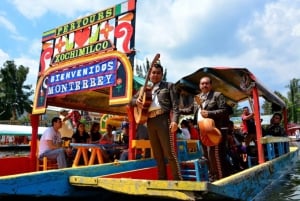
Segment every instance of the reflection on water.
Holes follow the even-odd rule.
[[[285,174],[281,177],[272,182],[269,186],[254,199],[256,201],[283,201],[300,200],[300,160],[299,160],[294,168],[289,172]],[[299,147],[300,147],[300,143],[295,144]]]
[[[4,148],[0,149],[0,158],[6,157],[17,156],[25,156],[29,155],[29,148],[25,147],[19,147],[21,148],[16,147],[18,148]]]

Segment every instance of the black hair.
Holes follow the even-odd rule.
[[[209,80],[209,82],[212,86],[212,78],[208,76],[205,76],[201,78],[200,81],[200,83],[203,78],[208,78]]]
[[[53,126],[55,122],[60,121],[61,121],[61,118],[57,117],[54,117],[52,120],[51,125]]]
[[[160,68],[163,73],[163,68],[161,64],[159,63],[155,63],[154,66],[156,68]]]
[[[183,119],[180,124],[182,124],[186,127],[188,128],[189,126],[188,121],[184,119]]]
[[[278,112],[274,113],[272,118],[276,116],[279,116],[281,121],[282,119],[282,114]]]

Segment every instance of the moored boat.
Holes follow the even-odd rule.
[[[300,125],[296,124],[288,124],[287,129],[288,137],[293,141],[300,141]]]
[[[123,40],[118,36],[109,36],[109,40],[103,36],[93,37],[91,33],[85,36],[81,34],[76,37],[68,37],[76,34],[70,23],[44,33],[40,68],[31,120],[32,130],[30,155],[16,158],[0,159],[0,192],[0,196],[25,196],[82,197],[86,199],[90,197],[105,198],[114,193],[141,196],[167,198],[186,200],[231,198],[241,200],[251,200],[273,180],[293,166],[298,159],[299,148],[289,146],[289,139],[282,137],[263,137],[260,119],[260,97],[273,104],[274,110],[282,112],[286,123],[286,105],[277,95],[270,91],[246,68],[220,67],[207,67],[199,68],[195,72],[181,78],[176,84],[178,89],[187,91],[189,96],[194,96],[198,91],[198,82],[202,76],[210,76],[213,81],[215,90],[222,92],[226,98],[228,105],[233,105],[245,100],[252,99],[255,116],[257,139],[257,156],[252,158],[256,163],[250,163],[248,168],[225,178],[211,182],[208,179],[208,170],[206,162],[202,157],[201,141],[177,141],[177,151],[182,174],[185,174],[185,180],[181,181],[173,180],[171,176],[166,180],[157,180],[157,172],[156,163],[153,157],[136,159],[136,149],[151,149],[148,141],[140,141],[135,138],[136,123],[133,112],[133,108],[127,105],[135,91],[133,75],[134,47],[134,38],[131,34],[129,42]],[[124,116],[128,117],[129,127],[129,139],[128,156],[129,160],[123,161],[116,160],[110,163],[102,163],[99,152],[103,147],[93,144],[71,144],[86,150],[92,150],[90,158],[86,158],[85,165],[80,166],[76,164],[69,168],[41,171],[37,171],[37,158],[38,126],[39,115],[43,114],[49,105],[73,109]],[[130,0],[99,12],[99,16],[107,16],[84,25],[81,29],[87,31],[100,29],[103,21],[118,30],[124,27],[130,30],[135,30],[135,0]],[[55,47],[55,43],[66,37],[73,38],[71,42],[78,43],[74,38],[80,39],[87,43],[76,44],[78,47],[60,52]],[[79,56],[76,52],[81,49],[83,53],[84,48],[95,50]],[[127,6],[125,11],[119,12],[123,4]],[[99,84],[85,84],[90,83],[97,79]],[[274,145],[279,148],[277,153],[274,149]],[[71,88],[75,81],[77,88]],[[85,75],[80,73],[94,71]],[[75,56],[68,61],[70,55]],[[82,18],[88,20],[89,16]],[[87,42],[93,39],[93,43]]]
[[[31,141],[32,127],[30,126],[20,125],[0,124],[0,148],[1,152],[0,157],[8,157],[14,155],[24,155],[29,154]],[[39,127],[38,130],[38,135],[40,136],[46,128],[47,127]]]

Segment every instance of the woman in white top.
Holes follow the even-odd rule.
[[[181,131],[183,135],[183,138],[186,140],[191,139],[191,136],[189,131],[188,128],[189,127],[188,122],[187,120],[182,120],[180,126],[181,124]]]

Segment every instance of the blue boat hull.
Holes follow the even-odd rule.
[[[85,188],[83,189],[70,185],[69,181],[69,177],[78,175],[83,176],[90,177],[94,177],[107,175],[114,174],[131,170],[147,168],[151,167],[155,167],[155,162],[152,158],[148,160],[132,161],[125,161],[118,164],[113,164],[115,163],[97,165],[81,167],[52,170],[21,174],[0,177],[0,196],[12,196],[16,195],[29,196],[44,196],[67,197],[93,196],[97,196],[101,194],[101,189],[91,189]]]
[[[143,192],[131,192],[125,188],[124,192],[116,190],[121,181],[125,181],[136,180],[138,186],[146,181],[156,184],[155,180],[149,180],[147,169],[155,170],[156,163],[152,158],[147,160],[125,161],[114,163],[89,166],[54,170],[22,174],[0,177],[0,196],[12,196],[59,197],[87,197],[91,198],[96,197],[100,199],[107,199],[117,193],[124,193],[128,195],[156,197],[163,197],[159,193],[154,195],[153,192],[147,191],[147,189]],[[224,197],[246,201],[251,200],[268,185],[277,178],[288,171],[299,158],[299,149],[293,148],[292,151],[275,159],[253,167],[212,183],[207,182],[207,188],[203,189],[192,189],[187,187],[184,191],[192,193],[195,199],[199,198],[203,199],[216,200],[224,198]],[[70,181],[71,176],[87,177],[93,180],[100,179],[111,179],[115,184],[116,189],[102,187],[88,182],[80,185],[73,185]],[[134,171],[144,171],[144,179],[136,178],[138,174]],[[169,180],[164,182],[168,185],[174,185],[175,181]],[[166,197],[172,197],[172,193]]]
[[[241,172],[228,177],[218,181],[208,184],[208,191],[212,193],[224,196],[228,196],[231,198],[248,201],[249,200],[253,200],[255,196],[266,188],[269,184],[277,179],[282,175],[286,173],[291,170],[299,159],[299,149],[294,147],[294,150],[280,157],[264,163],[245,170]]]

